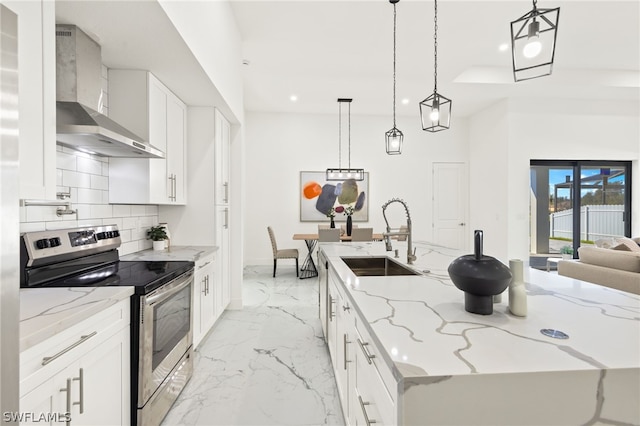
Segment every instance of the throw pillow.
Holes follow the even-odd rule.
[[[619,250],[636,252],[640,252],[640,246],[633,240],[629,238],[623,237],[624,238],[619,238],[616,240],[617,244],[616,246],[612,247],[615,250]]]

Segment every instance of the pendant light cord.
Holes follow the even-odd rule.
[[[438,45],[437,38],[437,29],[438,31],[437,16],[438,11],[437,4],[437,0],[435,0],[434,3],[434,59],[434,93],[438,92],[437,91],[437,49]]]
[[[396,128],[396,3],[393,4],[394,9],[394,13],[393,17],[394,21],[393,26],[393,127]]]
[[[350,107],[351,103],[349,101],[348,110],[348,168],[351,169],[350,161],[351,155],[351,147],[350,138],[351,128],[350,111]]]
[[[341,164],[341,118],[342,114],[341,109],[342,102],[338,101],[339,107],[339,169],[342,169]]]

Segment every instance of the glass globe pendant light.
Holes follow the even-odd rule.
[[[385,133],[386,149],[386,153],[390,155],[396,155],[401,154],[404,135],[396,126],[396,4],[401,0],[388,0],[393,6],[394,10],[393,17],[393,93],[393,128]]]
[[[452,100],[442,95],[437,92],[437,34],[438,26],[437,19],[438,15],[437,0],[434,3],[434,92],[419,104],[421,117],[422,129],[431,132],[436,132],[449,129],[450,125]]]

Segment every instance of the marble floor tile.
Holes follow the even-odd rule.
[[[277,278],[271,278],[272,270],[270,266],[245,267],[243,287],[243,309],[225,312],[196,351],[193,377],[163,421],[163,425],[344,425],[328,351],[323,341],[318,312],[318,296],[317,279],[298,280],[292,270],[280,267]]]

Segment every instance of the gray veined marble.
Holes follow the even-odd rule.
[[[298,280],[293,270],[283,270],[275,279],[270,276],[270,267],[246,267],[243,285],[243,310],[226,311],[210,333],[195,352],[195,367],[193,377],[164,421],[163,425],[343,425],[344,423],[328,352],[323,340],[318,314],[318,295],[317,280]]]

